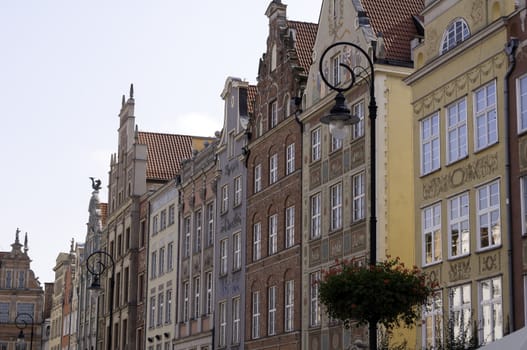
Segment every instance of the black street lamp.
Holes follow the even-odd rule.
[[[359,119],[356,115],[352,115],[345,103],[345,99],[343,92],[350,90],[358,80],[366,80],[369,85],[369,100],[370,138],[370,221],[369,227],[370,249],[370,265],[376,265],[377,230],[376,205],[376,134],[375,125],[377,114],[377,106],[375,97],[374,74],[374,69],[373,62],[369,54],[356,44],[349,42],[337,42],[327,47],[320,58],[319,67],[320,75],[325,84],[337,92],[335,99],[335,106],[330,110],[330,114],[321,118],[322,123],[329,124],[330,130],[335,137],[342,137],[344,134],[341,130],[349,125],[358,123]],[[332,49],[338,46],[350,46],[358,52],[368,63],[367,69],[359,65],[352,67],[340,61],[339,66],[345,69],[351,76],[351,81],[346,85],[340,86],[336,86],[330,83],[324,75],[323,68],[323,61],[326,54]],[[369,335],[370,349],[377,350],[377,325],[369,323]],[[367,73],[369,76],[361,76],[362,73]]]
[[[30,350],[32,350],[34,330],[34,319],[32,315],[28,313],[18,313],[17,318],[16,316],[15,323],[16,327],[20,330],[16,343],[16,350],[25,350],[26,346],[25,335],[23,331],[28,325],[28,319],[31,323],[30,344]]]
[[[87,289],[94,291],[99,291],[102,289],[100,283],[100,276],[109,268],[111,268],[111,273],[109,281],[110,287],[108,302],[109,304],[109,325],[107,347],[108,350],[112,350],[112,338],[113,316],[114,283],[115,273],[115,264],[111,255],[104,251],[98,250],[89,255],[86,261],[87,270],[93,277],[91,286]]]

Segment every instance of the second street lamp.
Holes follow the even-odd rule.
[[[107,345],[108,350],[112,350],[112,339],[113,317],[113,309],[115,268],[115,264],[111,255],[104,251],[98,250],[89,255],[86,261],[86,266],[89,273],[92,277],[92,282],[88,289],[95,291],[101,290],[100,277],[106,270],[110,269],[108,304],[109,306],[109,323]]]
[[[377,114],[377,106],[375,96],[375,73],[372,59],[368,53],[361,47],[351,42],[336,42],[325,49],[319,61],[319,71],[322,79],[326,85],[337,92],[335,99],[335,106],[330,110],[330,114],[321,118],[321,122],[325,124],[329,124],[330,131],[335,138],[342,138],[346,134],[342,129],[359,122],[359,118],[355,115],[351,114],[349,109],[346,105],[345,98],[343,93],[349,90],[358,82],[363,80],[367,81],[369,88],[369,108],[370,130],[370,167],[369,171],[370,179],[370,209],[369,228],[370,250],[370,265],[375,265],[377,260],[376,254],[377,240],[376,193],[376,130],[375,125]],[[324,74],[323,67],[324,58],[326,54],[336,47],[349,47],[358,54],[352,57],[360,57],[365,59],[368,65],[366,68],[360,65],[351,66],[341,61],[339,63],[337,69],[341,68],[348,72],[351,80],[344,85],[330,83]],[[377,350],[377,329],[376,324],[369,324],[369,335],[370,349]],[[361,76],[364,72],[368,76]]]

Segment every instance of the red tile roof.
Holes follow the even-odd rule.
[[[257,91],[257,87],[254,85],[249,85],[247,91],[248,91],[247,96],[248,94],[247,102],[248,106],[248,110],[249,114],[252,114],[254,111],[254,105],[256,97]]]
[[[185,135],[166,134],[150,132],[138,132],[138,140],[139,144],[146,144],[148,153],[146,175],[148,180],[169,180],[175,177],[179,173],[181,160],[192,158],[192,145],[193,137]]]
[[[300,66],[304,68],[308,73],[312,62],[312,52],[316,37],[318,28],[318,24],[314,23],[294,21],[288,20],[287,22],[290,27],[296,30],[296,49],[300,65]]]
[[[360,0],[367,15],[370,19],[371,26],[375,34],[381,32],[385,41],[386,53],[386,59],[411,62],[411,54],[410,41],[416,37],[418,33],[412,16],[420,14],[424,7],[424,0]]]
[[[108,214],[108,207],[107,203],[99,203],[99,207],[101,215],[101,220],[103,227],[106,225]]]

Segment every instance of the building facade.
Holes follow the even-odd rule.
[[[407,80],[413,91],[414,176],[416,180],[415,193],[417,262],[440,286],[433,298],[432,303],[423,310],[423,321],[418,337],[418,346],[434,346],[451,342],[466,342],[471,339],[480,344],[492,342],[510,331],[513,319],[511,276],[509,256],[511,237],[508,176],[507,170],[508,134],[506,121],[511,119],[505,109],[505,78],[509,65],[509,59],[504,48],[508,41],[506,19],[515,9],[515,1],[483,1],[426,1],[422,12],[425,30],[425,40],[416,47],[414,53],[417,71]]]

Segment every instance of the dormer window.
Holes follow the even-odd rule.
[[[453,48],[470,37],[469,27],[463,19],[457,19],[451,23],[447,28],[443,36],[440,53],[442,54]]]

